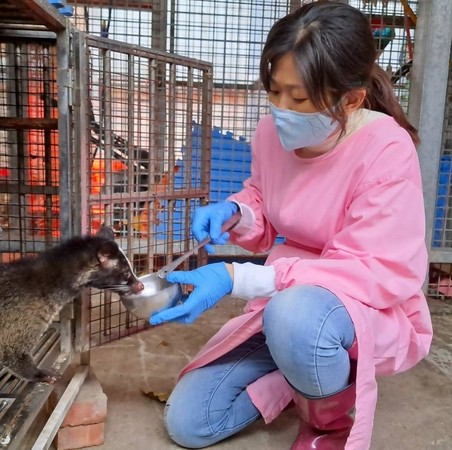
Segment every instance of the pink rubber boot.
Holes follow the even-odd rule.
[[[318,398],[308,398],[304,397],[298,393],[294,395],[294,402],[298,413],[301,419],[299,433],[290,450],[343,450],[347,439],[354,421],[351,415],[354,408],[356,395],[356,387],[354,382],[341,391],[330,396]],[[355,369],[353,366],[352,371],[354,380],[354,375]]]

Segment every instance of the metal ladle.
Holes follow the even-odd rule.
[[[207,237],[191,249],[173,261],[159,269],[159,271],[138,278],[143,283],[144,288],[140,293],[120,296],[121,301],[125,308],[140,319],[149,320],[152,314],[161,309],[177,305],[181,300],[183,295],[180,283],[171,283],[166,280],[166,276],[173,271],[182,263],[211,241],[211,237]],[[241,217],[241,213],[239,212],[232,216],[229,220],[224,223],[221,229],[222,233],[230,230],[238,223]]]

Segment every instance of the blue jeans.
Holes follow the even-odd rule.
[[[233,350],[208,365],[189,372],[182,377],[171,394],[165,409],[165,424],[170,437],[178,445],[188,448],[203,448],[220,441],[240,431],[260,417],[260,413],[251,401],[246,391],[247,386],[266,374],[279,369],[292,386],[306,396],[319,397],[332,394],[347,387],[350,369],[350,362],[347,350],[354,342],[354,326],[346,309],[337,297],[329,291],[320,287],[307,285],[292,287],[273,297],[265,307],[263,322],[263,332],[255,335]]]

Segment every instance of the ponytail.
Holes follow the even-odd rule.
[[[406,115],[396,97],[393,90],[393,86],[387,73],[375,62],[370,77],[370,84],[366,97],[367,107],[372,110],[378,111],[392,116],[398,124],[406,130],[410,135],[415,145],[418,145],[420,141],[417,130],[408,120]]]

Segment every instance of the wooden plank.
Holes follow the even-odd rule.
[[[88,374],[88,366],[80,366],[77,370],[56,406],[31,450],[47,450],[51,444],[56,434],[68,411],[75,399]]]
[[[9,183],[0,183],[0,193],[15,194],[24,194],[47,195],[59,195],[59,186],[31,185],[15,184],[12,182]]]
[[[136,9],[142,9],[149,10],[153,9],[153,2],[150,0],[115,0],[113,8]],[[78,6],[87,6],[91,7],[95,6],[106,7],[111,7],[112,5],[111,0],[77,0],[76,2],[72,2]],[[69,0],[67,4],[71,4],[71,0]]]
[[[27,117],[23,118],[17,117],[0,117],[0,129],[5,129],[20,130],[31,129],[36,130],[40,129],[51,130],[58,130],[58,119],[50,118],[31,118]]]
[[[409,17],[411,24],[415,27],[417,24],[417,17],[416,15],[410,6],[408,2],[408,0],[400,0],[404,9],[405,14]]]
[[[68,23],[66,18],[58,12],[59,11],[44,0],[8,0],[9,4],[14,6],[18,15],[17,20],[14,16],[10,19],[18,23],[22,20],[25,13],[28,18],[27,23],[34,23],[46,26],[49,30],[56,31],[62,30],[66,28]]]
[[[0,42],[7,42],[16,43],[20,40],[30,42],[30,38],[35,43],[54,43],[56,39],[56,33],[49,31],[43,26],[34,24],[14,24],[10,25],[0,22]]]

